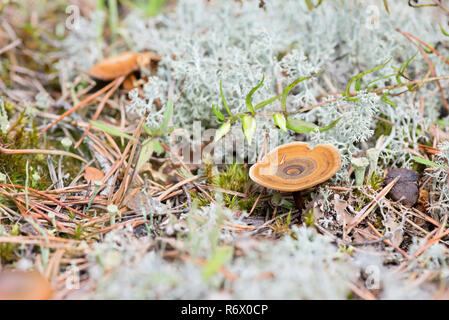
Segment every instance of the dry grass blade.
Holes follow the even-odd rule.
[[[106,103],[106,102],[109,98],[118,88],[125,78],[122,76],[112,82],[114,85],[105,95],[98,106],[96,111],[92,119],[93,121],[97,120]],[[88,126],[85,130],[82,136],[75,145],[74,148],[77,149],[89,131],[91,129],[92,125],[90,122]]]
[[[57,150],[53,150],[33,149],[10,149],[4,148],[0,146],[0,152],[6,154],[11,154],[9,155],[16,154],[46,154],[51,155],[66,156],[74,158],[83,162],[87,163],[87,160],[75,154],[69,152]]]
[[[92,101],[97,97],[111,88],[114,84],[114,82],[109,83],[111,84],[106,85],[106,86],[95,93],[89,96],[79,103],[61,115],[53,122],[43,129],[41,130],[40,134],[44,133],[54,126],[55,125],[60,121],[72,113],[84,106],[91,101]]]
[[[410,256],[403,250],[396,245],[394,245],[391,241],[387,239],[383,239],[382,241],[386,244],[392,247],[407,259],[410,259]],[[367,223],[371,230],[380,238],[382,238],[382,234],[369,222]]]
[[[159,201],[163,201],[170,193],[176,190],[184,185],[192,182],[204,176],[202,175],[196,175],[179,182],[174,185],[170,187],[161,194],[158,198]]]
[[[60,206],[78,215],[88,219],[92,219],[89,216],[84,214],[73,208],[72,208],[61,202],[52,196],[49,195],[44,192],[27,187],[28,191],[30,191],[50,200]],[[9,184],[0,183],[1,188],[2,187],[11,188],[25,189],[25,187],[24,186],[20,186]]]

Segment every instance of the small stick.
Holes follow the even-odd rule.
[[[446,230],[446,231],[442,233],[430,240],[421,248],[415,252],[414,257],[418,257],[420,255],[425,251],[431,246],[436,243],[440,240],[448,235],[449,235],[449,229]]]
[[[204,175],[196,175],[179,182],[169,188],[162,193],[158,198],[159,201],[163,201],[171,192],[181,187],[202,177]]]
[[[396,245],[392,243],[389,239],[383,239],[382,241],[386,244],[392,247],[407,259],[409,260],[410,258],[410,256],[403,250]],[[383,237],[381,233],[369,222],[367,222],[368,225],[373,232],[380,238],[382,238]]]
[[[352,283],[349,283],[349,287],[356,295],[365,300],[377,300],[377,298],[370,292],[366,289],[362,288],[359,288],[356,284]]]
[[[248,215],[251,215],[255,209],[261,197],[264,193],[266,189],[267,188],[263,188],[262,192],[260,193],[256,199],[256,200],[253,205]]]
[[[377,201],[378,201],[386,195],[393,187],[399,179],[401,175],[399,175],[392,181],[386,186],[382,189],[380,193],[376,196],[374,200],[373,200],[360,211],[358,215],[353,218],[352,221],[348,224],[346,228],[347,228],[348,232],[353,228],[355,227],[366,218],[377,205]]]

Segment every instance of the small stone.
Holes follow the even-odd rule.
[[[385,179],[384,183],[387,185],[392,181],[398,176],[400,176],[399,180],[395,184],[388,194],[392,200],[396,201],[400,201],[404,205],[410,207],[414,205],[417,201],[419,196],[418,181],[419,176],[417,172],[413,170],[399,168],[397,169],[391,169]]]

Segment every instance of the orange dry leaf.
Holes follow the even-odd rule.
[[[92,167],[86,167],[85,170],[84,177],[88,183],[93,183],[96,181],[100,181],[104,178],[105,174],[100,170],[96,168]]]
[[[158,59],[160,58],[150,52],[140,53],[129,52],[125,52],[107,58],[93,66],[89,73],[89,75],[95,78],[106,81],[112,80],[117,78],[121,76],[125,76],[136,70],[141,66],[147,66],[152,59]]]
[[[129,91],[139,86],[136,84],[137,80],[137,79],[134,74],[130,73],[125,79],[123,83],[123,88],[128,91]]]

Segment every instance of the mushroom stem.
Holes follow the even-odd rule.
[[[374,174],[377,169],[377,165],[380,152],[380,150],[375,148],[371,148],[366,151],[366,155],[369,161],[369,165],[368,178],[367,176],[368,181],[370,180],[372,175]]]
[[[367,158],[363,157],[360,158],[352,158],[351,163],[354,169],[356,181],[356,186],[360,186],[363,185],[363,181],[364,181],[366,167],[370,164]]]
[[[297,207],[300,211],[304,209],[304,204],[302,200],[301,191],[296,191],[292,193],[294,200],[295,203]]]

